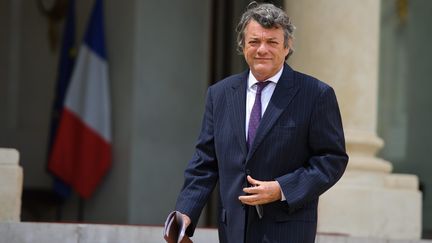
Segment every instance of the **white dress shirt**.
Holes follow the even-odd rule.
[[[251,71],[250,70],[248,77],[247,91],[246,100],[246,118],[245,135],[247,140],[250,115],[255,101],[257,87],[256,83],[260,82],[256,80]],[[275,89],[276,85],[280,78],[282,74],[283,70],[283,65],[282,68],[273,76],[266,80],[271,82],[262,90],[261,96],[262,112],[261,116],[263,116],[271,98]],[[281,189],[281,201],[285,201],[286,199],[284,194]]]
[[[247,140],[250,115],[252,110],[255,99],[257,89],[257,85],[255,85],[260,81],[257,81],[250,70],[248,77],[248,82],[246,100],[246,118],[245,135]],[[275,89],[276,85],[280,78],[283,70],[283,65],[282,68],[273,76],[266,81],[271,81],[262,91],[261,96],[262,112],[261,117],[264,114],[273,93]]]

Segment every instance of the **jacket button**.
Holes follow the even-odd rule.
[[[246,171],[246,175],[250,175],[251,173],[252,172],[248,169],[246,169],[245,173]]]

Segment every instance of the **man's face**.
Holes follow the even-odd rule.
[[[289,52],[289,48],[284,48],[284,34],[282,28],[275,28],[267,29],[261,26],[258,22],[251,20],[247,25],[245,29],[245,40],[243,51],[244,57],[250,68],[252,73],[258,81],[264,81],[276,74],[279,71],[283,64],[286,56]],[[289,45],[290,47],[290,40]]]

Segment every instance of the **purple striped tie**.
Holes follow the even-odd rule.
[[[248,131],[248,138],[247,140],[248,148],[251,148],[255,137],[256,131],[260,123],[262,110],[261,97],[262,90],[270,83],[270,81],[266,81],[264,82],[259,82],[256,84],[257,86],[255,101],[250,115]]]

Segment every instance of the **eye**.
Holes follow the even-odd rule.
[[[248,44],[253,45],[257,45],[258,43],[258,41],[256,40],[250,40],[248,43]]]

